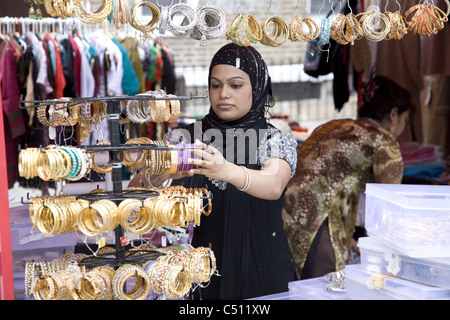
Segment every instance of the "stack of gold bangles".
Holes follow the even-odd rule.
[[[364,32],[364,36],[371,41],[377,42],[385,39],[391,28],[391,23],[389,17],[384,13],[379,12],[375,11],[369,11],[362,14],[357,15],[358,18],[360,15],[359,22],[362,26]]]
[[[44,125],[49,126],[72,126],[76,124],[78,120],[79,116],[79,105],[76,104],[66,108],[67,103],[64,103],[64,100],[68,102],[72,99],[64,97],[59,99],[49,100],[49,106],[45,105],[37,107],[37,117],[40,122]]]
[[[28,262],[25,267],[25,283],[27,296],[33,297],[37,300],[140,300],[147,298],[150,292],[161,294],[170,299],[178,299],[188,295],[193,283],[208,282],[216,270],[216,262],[214,252],[208,248],[202,247],[195,248],[188,245],[160,249],[153,249],[160,253],[160,257],[155,260],[150,260],[135,265],[125,264],[115,269],[107,265],[99,266],[89,269],[78,264],[83,258],[90,257],[83,254],[66,254],[58,260],[50,262]],[[135,280],[130,289],[131,279]]]
[[[164,294],[167,298],[174,299],[179,299],[186,295],[189,291],[192,285],[192,276],[190,271],[184,267],[171,264],[162,263],[158,261],[150,261],[145,264],[143,268],[148,275],[150,282],[151,290],[158,294]]]
[[[63,19],[69,18],[71,16],[75,13],[73,3],[72,1],[58,0],[44,0],[44,5],[47,12],[50,16],[55,17],[59,17]]]
[[[391,26],[387,34],[385,39],[387,40],[396,39],[401,39],[407,34],[407,30],[405,22],[403,16],[399,13],[401,12],[395,11],[397,12],[385,12],[385,14],[389,19]]]
[[[187,227],[191,222],[195,225],[200,225],[201,214],[210,215],[212,208],[211,199],[207,190],[202,188],[167,187],[170,189],[162,188],[155,189],[160,195],[141,199],[132,198],[123,200],[117,205],[114,201],[104,199],[90,202],[82,199],[77,199],[73,196],[53,196],[33,197],[29,206],[29,214],[32,226],[45,235],[53,235],[69,233],[79,231],[88,236],[96,236],[114,230],[119,224],[126,231],[137,234],[145,234],[156,228],[165,226],[178,227]]]
[[[171,249],[167,254],[160,257],[157,260],[166,264],[171,264],[181,266],[191,271],[193,283],[197,283],[209,281],[210,277],[216,272],[216,259],[214,253],[210,248],[202,247],[197,248],[185,249]]]
[[[227,39],[238,45],[243,46],[248,46],[261,40],[263,36],[261,27],[260,25],[254,16],[249,14],[247,15],[238,14],[234,19],[230,25],[226,32]]]
[[[119,29],[121,24],[124,25],[130,23],[131,19],[131,15],[129,5],[129,1],[127,0],[115,0],[115,1],[112,12],[112,18],[111,20],[117,30]]]
[[[95,236],[100,235],[105,232],[113,231],[118,225],[118,215],[119,213],[117,205],[113,201],[104,199],[92,202],[87,206],[83,206],[83,208],[78,212],[77,217],[77,226],[79,231],[88,236]]]
[[[289,33],[287,24],[281,17],[273,16],[266,19],[261,25],[263,36],[259,43],[264,45],[274,47],[278,47],[282,45],[288,38]]]
[[[320,32],[319,28],[317,24],[313,19],[309,18],[301,18],[295,15],[289,21],[288,31],[288,36],[289,40],[293,41],[297,41],[308,42],[315,39],[319,36]],[[310,32],[306,34],[303,32],[302,23],[306,25],[309,31]]]
[[[126,165],[132,168],[141,168],[146,167],[146,174],[151,175],[166,174],[164,173],[172,174],[178,171],[188,171],[196,166],[187,162],[189,158],[195,158],[195,156],[192,152],[193,144],[177,145],[172,145],[165,140],[153,141],[147,137],[131,138],[126,143],[126,145],[154,145],[155,149],[143,149],[137,152],[127,151],[123,151],[123,160]],[[159,150],[158,147],[162,147]]]
[[[339,13],[331,23],[331,32],[330,37],[338,43],[341,44],[347,44],[355,40],[361,39],[364,34],[363,30],[358,20],[355,15],[351,13],[346,15],[341,14]]]
[[[46,235],[54,235],[70,233],[77,231],[78,229],[77,217],[80,211],[89,206],[88,201],[82,200],[70,200],[70,198],[62,197],[63,198],[57,197],[52,199],[46,198],[38,199],[32,199],[33,207],[33,212],[30,206],[30,219],[34,227],[38,229],[42,233]]]
[[[167,94],[162,90],[155,91],[150,91],[137,95],[140,96],[149,96],[149,100],[130,100],[127,104],[127,118],[133,122],[144,123],[149,121],[158,122],[170,122],[177,121],[181,112],[180,102],[175,95]]]
[[[19,153],[19,159],[18,163],[19,175],[28,179],[38,176],[45,181],[64,179],[75,181],[85,177],[90,171],[92,167],[92,160],[91,155],[82,149],[69,146],[60,146],[50,145],[45,148],[32,148],[22,149]]]
[[[150,2],[141,1],[143,2],[138,2],[134,4],[131,8],[131,18],[130,25],[137,30],[143,33],[144,40],[147,40],[151,32],[156,29],[161,21],[161,12],[159,8],[154,4]],[[147,6],[151,11],[152,15],[152,19],[147,23],[143,23],[138,19],[137,14],[137,9],[142,6]]]
[[[416,34],[423,36],[429,36],[436,33],[444,28],[444,22],[448,22],[448,17],[440,8],[436,6],[431,4],[426,3],[424,4],[419,4],[412,7],[405,12],[404,19],[408,26],[407,30],[412,31]],[[415,12],[410,21],[408,19],[413,12]],[[448,7],[448,1],[447,4]]]
[[[77,17],[83,22],[87,24],[93,24],[100,23],[106,19],[111,13],[113,9],[113,0],[102,0],[102,4],[100,8],[97,12],[92,12],[88,11],[84,4],[84,0],[74,0],[74,12]],[[73,2],[71,1],[65,1],[68,2]]]

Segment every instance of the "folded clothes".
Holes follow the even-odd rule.
[[[419,144],[415,142],[408,142],[400,145],[400,149],[402,154],[403,161],[405,165],[412,164],[416,164],[430,162],[440,159],[440,153],[438,150],[439,147],[435,145],[427,145]]]

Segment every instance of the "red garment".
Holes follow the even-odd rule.
[[[54,72],[55,85],[54,90],[56,100],[57,99],[61,98],[65,94],[63,94],[65,86],[66,86],[66,80],[64,74],[62,60],[60,54],[58,54],[58,47],[56,42],[53,37],[49,34],[45,35],[45,40],[49,42],[51,41],[54,45],[55,49],[55,53],[56,68]]]
[[[8,181],[9,187],[12,187],[14,183],[18,178],[17,161],[17,138],[26,133],[25,120],[24,122],[23,112],[19,106],[19,92],[14,55],[16,50],[10,43],[5,42],[0,50],[0,85],[2,96],[0,97],[2,104],[2,109],[4,117],[4,125],[5,141]]]
[[[81,93],[81,58],[80,51],[76,43],[73,38],[70,34],[68,38],[72,46],[74,53],[75,51],[74,62],[75,83],[75,90],[77,97],[79,97]]]
[[[164,65],[164,63],[161,52],[159,50],[156,56],[155,69],[155,71],[154,76],[152,80],[148,79],[146,79],[146,89],[147,91],[151,90],[155,90],[155,85],[162,77]]]

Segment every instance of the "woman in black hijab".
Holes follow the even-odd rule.
[[[165,138],[175,144],[194,142],[205,149],[194,149],[196,158],[190,161],[198,167],[186,173],[178,173],[171,176],[165,175],[149,177],[154,187],[169,178],[174,178],[172,185],[182,185],[186,187],[205,187],[212,192],[212,213],[208,216],[202,216],[200,225],[194,228],[192,243],[194,247],[211,247],[216,257],[219,276],[212,276],[209,284],[194,291],[194,299],[244,299],[288,291],[288,282],[295,280],[295,268],[281,218],[286,184],[295,172],[297,143],[291,133],[282,133],[270,124],[265,117],[266,109],[273,106],[272,89],[267,67],[260,54],[252,47],[242,47],[230,43],[221,48],[212,59],[209,71],[209,95],[211,106],[208,114],[191,125],[170,132]],[[137,174],[130,185],[142,185],[144,174]]]

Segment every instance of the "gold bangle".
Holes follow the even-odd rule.
[[[248,46],[261,40],[263,36],[262,30],[261,26],[253,15],[243,15],[239,13],[234,19],[227,30],[226,35],[227,39],[240,46]]]
[[[102,0],[102,4],[100,8],[94,13],[87,10],[84,4],[84,0],[74,0],[74,11],[78,18],[83,22],[87,24],[94,24],[99,23],[105,20],[110,14],[112,12],[113,6],[112,0]]]
[[[113,292],[115,297],[120,300],[143,300],[147,297],[149,293],[151,288],[150,283],[150,277],[141,267],[134,265],[127,264],[120,267],[114,274],[112,281]],[[134,288],[128,293],[124,293],[124,288],[126,281],[131,278],[136,278],[136,283]]]
[[[96,152],[90,152],[89,154],[91,155],[92,163],[92,169],[97,172],[100,173],[107,173],[112,172],[112,168],[111,165],[107,165],[107,164],[101,167],[97,166],[96,162],[95,161],[95,156]],[[94,145],[110,145],[110,143],[108,142],[99,142]]]
[[[386,16],[388,17],[391,24],[391,27],[385,39],[387,40],[396,39],[402,39],[407,33],[407,28],[404,20],[402,15],[398,11],[396,12],[385,12]]]
[[[44,0],[44,6],[46,10],[46,11],[49,15],[53,17],[57,17],[57,13],[54,7],[53,2],[56,2],[52,0]]]
[[[265,45],[273,47],[277,47],[283,44],[287,39],[289,34],[287,25],[283,19],[279,17],[273,16],[266,19],[261,25],[263,36],[260,42]],[[268,28],[271,23],[273,27],[270,33],[268,30]]]
[[[131,8],[131,18],[130,25],[137,30],[141,31],[143,34],[145,39],[147,39],[150,33],[157,28],[161,20],[161,12],[159,8],[154,4],[150,2],[136,2]],[[145,24],[141,23],[138,19],[136,13],[137,9],[141,6],[147,6],[151,10],[152,16],[152,20]]]

